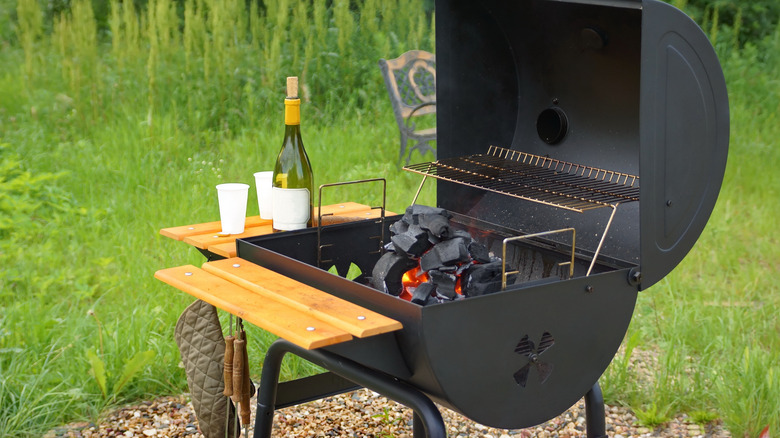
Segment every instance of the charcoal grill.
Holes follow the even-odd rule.
[[[238,256],[401,322],[403,330],[309,351],[280,340],[268,350],[258,397],[257,436],[269,436],[274,409],[364,385],[414,408],[414,435],[444,436],[446,432],[432,400],[487,426],[512,429],[534,426],[558,415],[586,394],[589,436],[604,436],[604,414],[597,381],[610,362],[626,333],[638,293],[665,277],[691,249],[709,219],[722,182],[727,155],[729,131],[727,92],[718,60],[705,35],[686,15],[664,3],[651,0],[552,0],[496,1],[436,0],[437,108],[437,160],[405,167],[425,180],[437,179],[437,205],[453,213],[452,223],[478,237],[495,254],[505,254],[506,287],[498,293],[423,307],[365,286],[395,217],[238,240]],[[297,354],[334,372],[277,387],[279,365],[285,353]],[[327,272],[333,265],[342,276],[353,262],[365,273],[353,282]],[[554,230],[576,229],[576,243]],[[538,236],[516,241],[515,236]]]

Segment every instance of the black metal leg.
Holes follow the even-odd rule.
[[[279,346],[275,342],[269,348],[266,353],[263,365],[258,393],[257,394],[257,408],[255,421],[254,434],[254,438],[270,438],[272,429],[274,411],[282,360],[287,351]]]
[[[281,339],[274,342],[266,353],[258,394],[255,428],[255,438],[270,438],[276,394],[281,363],[284,354],[289,352],[320,366],[355,383],[375,391],[412,409],[414,413],[413,427],[416,438],[446,438],[446,429],[440,413],[433,402],[414,387],[385,374],[366,367],[348,359],[326,351],[304,349]]]
[[[413,413],[413,438],[421,438],[425,437],[425,428],[422,422],[423,420],[415,413]]]
[[[587,438],[602,438],[607,437],[606,432],[606,425],[604,404],[602,392],[597,381],[585,396],[586,424]]]

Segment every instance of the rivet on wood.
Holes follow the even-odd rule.
[[[358,316],[357,319],[362,321],[363,320],[367,319],[365,318],[367,317],[360,315],[362,316]]]
[[[237,263],[232,265],[234,268],[239,268],[241,265]]]
[[[185,272],[185,276],[191,276],[194,274],[191,272]]]
[[[308,331],[315,331],[315,327],[310,327],[312,326],[308,327],[305,329]]]

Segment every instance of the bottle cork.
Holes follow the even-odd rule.
[[[298,77],[292,76],[294,77],[287,77],[287,99],[298,99]]]

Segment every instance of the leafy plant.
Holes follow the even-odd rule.
[[[114,401],[123,389],[133,378],[137,374],[154,358],[155,352],[151,350],[136,353],[129,361],[125,362],[119,375],[116,379],[112,379],[112,375],[106,371],[106,365],[102,356],[104,350],[103,337],[102,333],[103,329],[102,325],[94,310],[90,309],[88,314],[94,318],[97,323],[99,337],[100,355],[98,355],[94,349],[88,349],[85,354],[87,360],[90,365],[90,371],[104,399],[109,403]]]
[[[703,426],[710,423],[714,421],[718,418],[718,414],[714,412],[705,410],[696,410],[688,413],[688,417],[695,423]]]
[[[371,417],[375,418],[379,418],[382,426],[387,428],[395,426],[402,420],[399,416],[394,418],[391,414],[391,410],[387,407],[383,407],[383,412],[375,414]],[[380,431],[381,436],[385,438],[392,438],[396,436],[387,430]]]
[[[662,425],[670,420],[668,409],[664,408],[659,408],[656,403],[652,403],[647,409],[641,409],[635,408],[634,412],[640,424],[653,428]]]
[[[124,387],[155,357],[155,352],[151,350],[136,353],[130,360],[125,363],[120,374],[113,380],[111,374],[107,373],[105,362],[96,353],[94,349],[86,350],[86,357],[91,367],[90,371],[104,399],[109,402],[113,402],[121,392]]]

